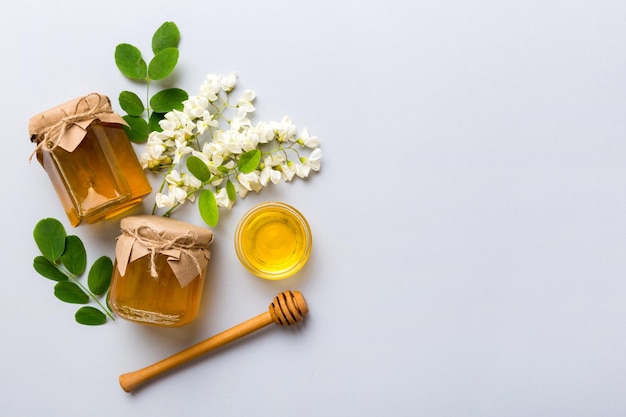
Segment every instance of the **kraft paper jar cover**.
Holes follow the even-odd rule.
[[[168,263],[183,288],[204,270],[210,259],[210,253],[209,246],[213,239],[213,233],[208,229],[177,220],[153,215],[144,215],[142,216],[130,216],[122,219],[120,226],[122,233],[117,239],[116,250],[116,257],[117,265],[120,275],[124,276],[128,264],[142,257],[160,254],[167,256]]]
[[[69,152],[74,151],[86,135],[86,130],[93,121],[98,120],[103,123],[127,125],[122,117],[113,112],[109,97],[97,93],[93,93],[88,95],[74,99],[31,117],[29,121],[29,132],[31,141],[39,144],[43,141],[51,142],[51,146],[58,146]]]

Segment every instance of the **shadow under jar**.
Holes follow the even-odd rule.
[[[177,327],[185,325],[194,320],[199,312],[210,254],[209,247],[213,239],[213,233],[208,229],[172,219],[147,215],[125,217],[121,222],[121,235],[117,238],[115,263],[110,292],[110,306],[117,315],[125,319],[142,324],[165,327]]]

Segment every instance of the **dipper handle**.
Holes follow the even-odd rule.
[[[304,298],[299,291],[286,291],[277,295],[269,306],[269,310],[261,314],[194,345],[180,352],[144,368],[129,373],[123,374],[119,377],[120,385],[125,392],[130,392],[145,382],[191,360],[245,336],[274,322],[279,325],[294,325],[301,321],[308,312],[308,307]]]

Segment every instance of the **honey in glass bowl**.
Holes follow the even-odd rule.
[[[292,206],[279,202],[265,202],[254,207],[244,215],[238,225],[235,236],[235,247],[238,258],[245,268],[254,275],[265,279],[276,280],[286,278],[294,274],[304,266],[310,255],[312,244],[312,236],[308,222],[302,214]]]

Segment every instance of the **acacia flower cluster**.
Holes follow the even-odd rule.
[[[287,115],[278,121],[252,123],[249,116],[255,111],[254,102],[256,95],[253,90],[246,90],[231,104],[231,96],[237,81],[237,76],[234,72],[227,75],[209,74],[201,86],[199,95],[190,97],[184,101],[182,110],[174,110],[166,114],[159,124],[162,130],[153,132],[149,135],[144,152],[140,157],[141,164],[146,169],[164,173],[163,182],[155,197],[154,213],[159,209],[164,209],[167,216],[186,201],[194,201],[199,192],[201,200],[199,206],[203,219],[212,226],[217,222],[217,207],[231,208],[238,196],[242,198],[250,191],[258,192],[267,185],[291,181],[294,177],[305,178],[313,171],[319,171],[322,153],[317,136],[311,136],[306,128],[300,131]]]

